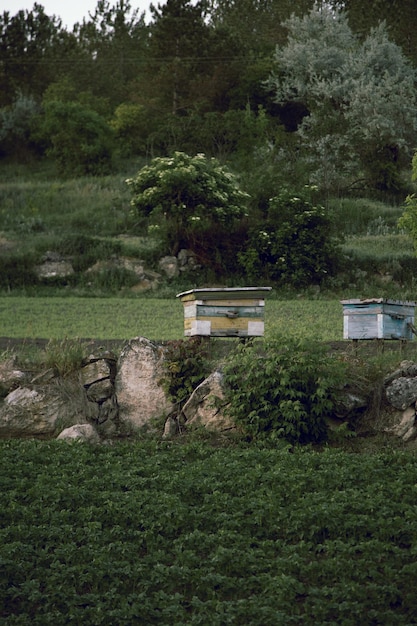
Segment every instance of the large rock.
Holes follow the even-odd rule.
[[[368,405],[368,399],[356,392],[348,389],[344,389],[338,394],[334,409],[335,416],[339,419],[353,421],[365,411]]]
[[[403,377],[408,378],[413,378],[417,377],[417,364],[412,361],[408,360],[403,360],[400,364],[399,368],[393,372],[387,375],[384,380],[384,385],[387,386],[391,383],[396,379]]]
[[[224,409],[227,403],[224,396],[223,379],[221,372],[215,371],[196,388],[184,406],[182,412],[185,418],[185,424],[187,428],[204,427],[208,430],[220,432],[227,431],[236,430],[236,426],[232,420],[224,414]]]
[[[159,262],[159,269],[169,278],[173,278],[178,276],[179,272],[178,259],[174,256],[166,256],[161,258]]]
[[[29,437],[50,438],[56,436],[65,428],[80,422],[86,422],[98,419],[98,405],[87,401],[85,392],[78,379],[65,381],[57,379],[50,384],[37,387],[19,387],[8,394],[0,405],[0,438]]]
[[[49,251],[43,256],[42,263],[34,268],[36,273],[39,278],[63,278],[74,274],[74,270],[70,261],[61,257],[57,252]]]
[[[122,351],[118,364],[118,370],[115,382],[115,389],[119,410],[119,421],[123,434],[140,429],[145,429],[149,431],[155,431],[158,427],[157,422],[164,419],[172,410],[172,405],[167,398],[159,382],[163,375],[164,352],[163,347],[143,337],[138,337],[129,341]]]
[[[181,249],[177,255],[178,265],[179,272],[188,272],[197,270],[201,269],[201,265],[197,263],[195,254],[190,250],[185,249]]]
[[[416,423],[416,415],[414,407],[409,407],[402,412],[398,414],[394,420],[394,424],[390,427],[386,429],[386,432],[393,434],[398,437],[402,438],[404,441],[408,441],[416,437],[417,431],[415,421]]]
[[[14,357],[0,362],[0,397],[3,397],[18,387],[24,385],[29,378],[26,372],[21,371],[20,369],[16,368],[16,363]]]
[[[409,378],[402,376],[392,381],[386,388],[386,396],[389,403],[396,408],[400,410],[404,410],[415,403],[417,399],[417,378]]]

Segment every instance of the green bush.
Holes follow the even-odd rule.
[[[85,175],[103,175],[111,172],[113,150],[114,148],[112,130],[103,117],[94,111],[76,102],[68,103],[54,101],[46,104],[44,121],[40,133],[49,144],[48,153],[56,162],[61,173],[68,175],[80,176]]]
[[[292,443],[320,442],[326,439],[327,434],[326,417],[331,415],[338,389],[343,380],[343,364],[327,355],[325,346],[321,343],[303,340],[277,338],[265,344],[263,354],[257,354],[253,345],[249,344],[240,345],[239,349],[228,358],[224,366],[224,372],[230,416],[252,437],[266,436],[277,439],[284,439]]]
[[[165,243],[167,251],[175,255],[182,247],[193,249],[194,238],[201,236],[214,225],[230,233],[245,213],[244,205],[247,199],[247,194],[240,190],[237,178],[214,158],[208,159],[202,154],[191,156],[181,152],[175,152],[171,158],[154,158],[151,163],[140,170],[135,178],[126,180],[132,192],[131,203],[135,214],[140,218],[147,218],[152,233]]]
[[[35,262],[33,254],[23,254],[25,255],[10,256],[4,257],[0,256],[0,289],[9,290],[23,287],[31,285],[33,286],[39,283],[38,279],[34,270],[34,264]]]
[[[323,279],[335,273],[337,258],[337,247],[332,235],[332,225],[330,217],[322,206],[314,205],[309,198],[307,192],[297,195],[292,194],[284,189],[280,194],[270,200],[266,220],[252,231],[248,247],[239,257],[242,265],[248,277],[253,280],[263,277],[283,285],[292,285],[296,287],[302,287],[312,283],[321,283]]]

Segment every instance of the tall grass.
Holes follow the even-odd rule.
[[[335,226],[336,232],[348,235],[362,235],[367,234],[382,235],[398,232],[397,227],[397,222],[403,210],[401,205],[386,204],[382,202],[366,198],[334,198],[329,200],[328,206],[332,214]]]
[[[128,192],[122,176],[115,176],[102,179],[84,179],[65,181],[0,182],[0,230],[14,232],[22,236],[35,233],[77,232],[91,234],[114,235],[128,227],[130,205]]]

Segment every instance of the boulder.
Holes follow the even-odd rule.
[[[112,368],[107,359],[95,359],[88,362],[81,370],[81,374],[83,385],[87,388],[93,384],[105,380],[110,380],[115,378],[115,368]]]
[[[177,255],[178,265],[179,272],[188,272],[197,270],[201,269],[201,265],[198,264],[196,258],[195,254],[190,250],[185,249],[181,249]]]
[[[366,409],[368,405],[368,399],[356,392],[348,389],[343,389],[338,395],[334,410],[335,417],[344,420],[354,420],[362,414]]]
[[[24,372],[16,368],[15,359],[11,358],[0,362],[0,397],[5,396],[18,387],[23,385],[28,379],[28,375]]]
[[[169,416],[166,421],[164,427],[164,429],[162,437],[164,439],[170,439],[176,436],[179,432],[179,428],[178,421],[174,418],[171,416]]]
[[[396,408],[400,410],[404,410],[415,403],[417,399],[417,378],[409,378],[402,376],[392,381],[386,388],[386,396],[389,403]]]
[[[87,397],[90,402],[95,402],[101,405],[103,402],[109,398],[111,398],[114,392],[114,386],[111,380],[107,378],[96,382],[91,384],[86,390]]]
[[[98,418],[99,406],[88,401],[85,392],[78,379],[65,381],[58,379],[49,384],[36,387],[19,387],[8,394],[0,405],[0,438],[29,437],[49,438],[54,437],[65,428],[80,422],[87,422]]]
[[[415,422],[416,420],[416,413],[414,407],[409,407],[402,412],[403,413],[398,413],[394,418],[394,424],[385,430],[390,433],[407,441],[414,438],[416,430]]]
[[[34,268],[36,273],[39,278],[63,278],[74,274],[74,270],[70,261],[61,257],[57,252],[49,251],[43,256],[42,263]]]
[[[387,386],[395,380],[395,379],[403,377],[408,378],[413,378],[417,377],[417,364],[410,360],[406,360],[401,362],[399,368],[393,372],[387,375],[384,380],[384,385]]]
[[[118,369],[115,382],[115,389],[119,410],[119,422],[123,433],[140,429],[153,431],[157,429],[156,422],[172,412],[172,404],[166,397],[165,393],[159,383],[163,375],[164,352],[163,347],[143,337],[138,337],[129,341],[123,349],[118,362]]]
[[[100,443],[100,438],[98,434],[94,428],[91,424],[77,424],[73,426],[65,429],[61,432],[57,438],[57,440],[64,441],[69,441],[84,442],[94,444]]]
[[[178,259],[174,256],[166,256],[161,258],[159,262],[159,267],[162,272],[169,278],[173,278],[179,275]]]
[[[117,269],[121,269],[129,271],[136,275],[140,281],[144,276],[144,270],[143,261],[137,259],[124,257],[112,257],[112,258],[97,261],[94,265],[87,269],[85,273],[90,274]]]
[[[230,418],[224,415],[224,409],[226,404],[223,387],[223,377],[220,371],[215,371],[196,388],[182,409],[182,413],[185,419],[186,428],[200,427],[204,426],[207,430],[220,432],[227,431],[236,430],[236,426]]]

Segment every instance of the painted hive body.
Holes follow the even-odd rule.
[[[356,340],[367,339],[394,339],[413,340],[414,316],[415,302],[404,302],[380,298],[359,300],[360,299],[342,300],[344,320],[343,329],[343,338]]]
[[[245,287],[241,288],[220,288],[194,289],[178,294],[184,306],[184,336],[241,337],[260,337],[264,335],[264,321],[265,295],[272,289],[269,287]]]

